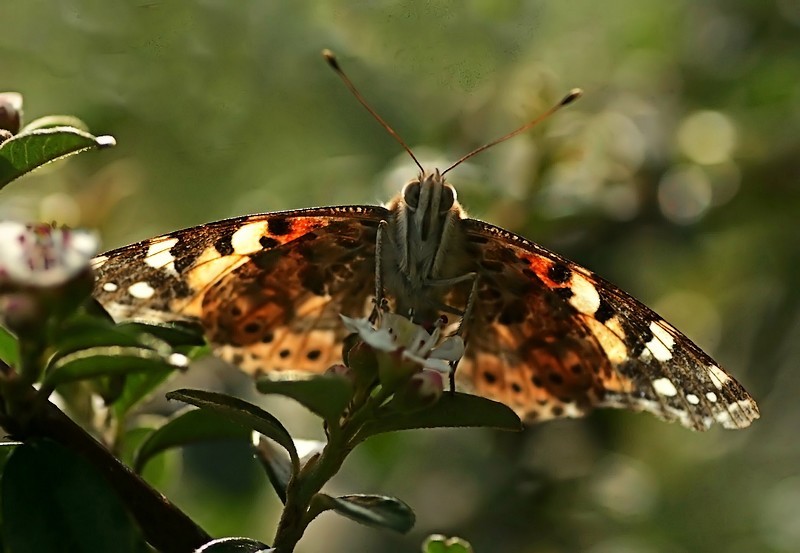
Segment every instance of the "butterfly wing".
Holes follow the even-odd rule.
[[[582,415],[594,407],[621,407],[651,412],[665,420],[676,420],[695,430],[704,430],[716,422],[728,428],[744,428],[760,415],[756,404],[742,386],[685,336],[637,300],[586,269],[517,235],[480,221],[465,219],[463,225],[469,254],[478,261],[479,286],[473,316],[467,323],[468,347],[457,374],[467,389],[510,405],[527,421]]]
[[[341,344],[345,331],[338,314],[360,317],[369,312],[374,294],[375,250],[377,226],[386,216],[386,210],[375,205],[318,208],[238,217],[183,230],[114,250],[98,257],[92,262],[96,274],[95,297],[116,320],[181,321],[199,323],[217,355],[249,372],[278,371],[320,372],[341,359]]]

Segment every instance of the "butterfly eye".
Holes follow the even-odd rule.
[[[409,207],[413,208],[417,208],[419,203],[420,191],[420,183],[417,181],[412,181],[407,184],[404,188],[402,193],[404,201]]]
[[[456,195],[454,190],[451,186],[445,185],[442,190],[441,201],[439,207],[440,213],[444,213],[450,210],[454,204]]]

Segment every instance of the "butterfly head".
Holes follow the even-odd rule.
[[[417,239],[423,243],[433,240],[438,240],[441,235],[442,229],[453,217],[458,217],[461,210],[457,200],[457,195],[455,189],[445,181],[444,177],[437,168],[433,173],[421,173],[419,177],[412,180],[405,185],[399,198],[397,198],[395,208],[401,208],[410,227],[415,229],[418,234]]]

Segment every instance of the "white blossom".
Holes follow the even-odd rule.
[[[451,371],[451,363],[460,359],[464,352],[464,342],[460,336],[450,336],[440,341],[442,324],[436,324],[430,333],[421,326],[402,316],[389,312],[381,314],[376,327],[366,318],[355,319],[341,315],[346,328],[352,332],[357,333],[364,342],[377,350],[390,353],[398,351],[403,358],[417,364],[422,368],[446,374]]]
[[[0,285],[9,284],[17,286],[46,287],[57,286],[69,280],[88,268],[90,259],[96,254],[99,246],[99,238],[95,233],[83,230],[60,229],[44,225],[31,225],[3,220],[0,224]]]

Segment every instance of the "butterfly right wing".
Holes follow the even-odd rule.
[[[320,372],[341,359],[341,341],[346,333],[338,315],[363,316],[369,311],[374,293],[374,267],[376,232],[380,221],[386,218],[386,209],[376,206],[346,206],[318,208],[238,217],[182,230],[114,250],[92,260],[96,275],[94,296],[116,320],[140,320],[152,322],[183,321],[199,323],[217,355],[249,372],[286,371]]]
[[[483,222],[465,218],[463,224],[470,255],[475,260],[479,281],[473,317],[467,323],[467,352],[457,371],[475,393],[503,401],[529,421],[583,415],[594,407],[618,407],[648,411],[666,420],[677,420],[687,427],[702,431],[716,422],[727,428],[743,428],[759,417],[758,407],[745,389],[697,346],[658,315],[625,292],[586,269],[519,236]]]

